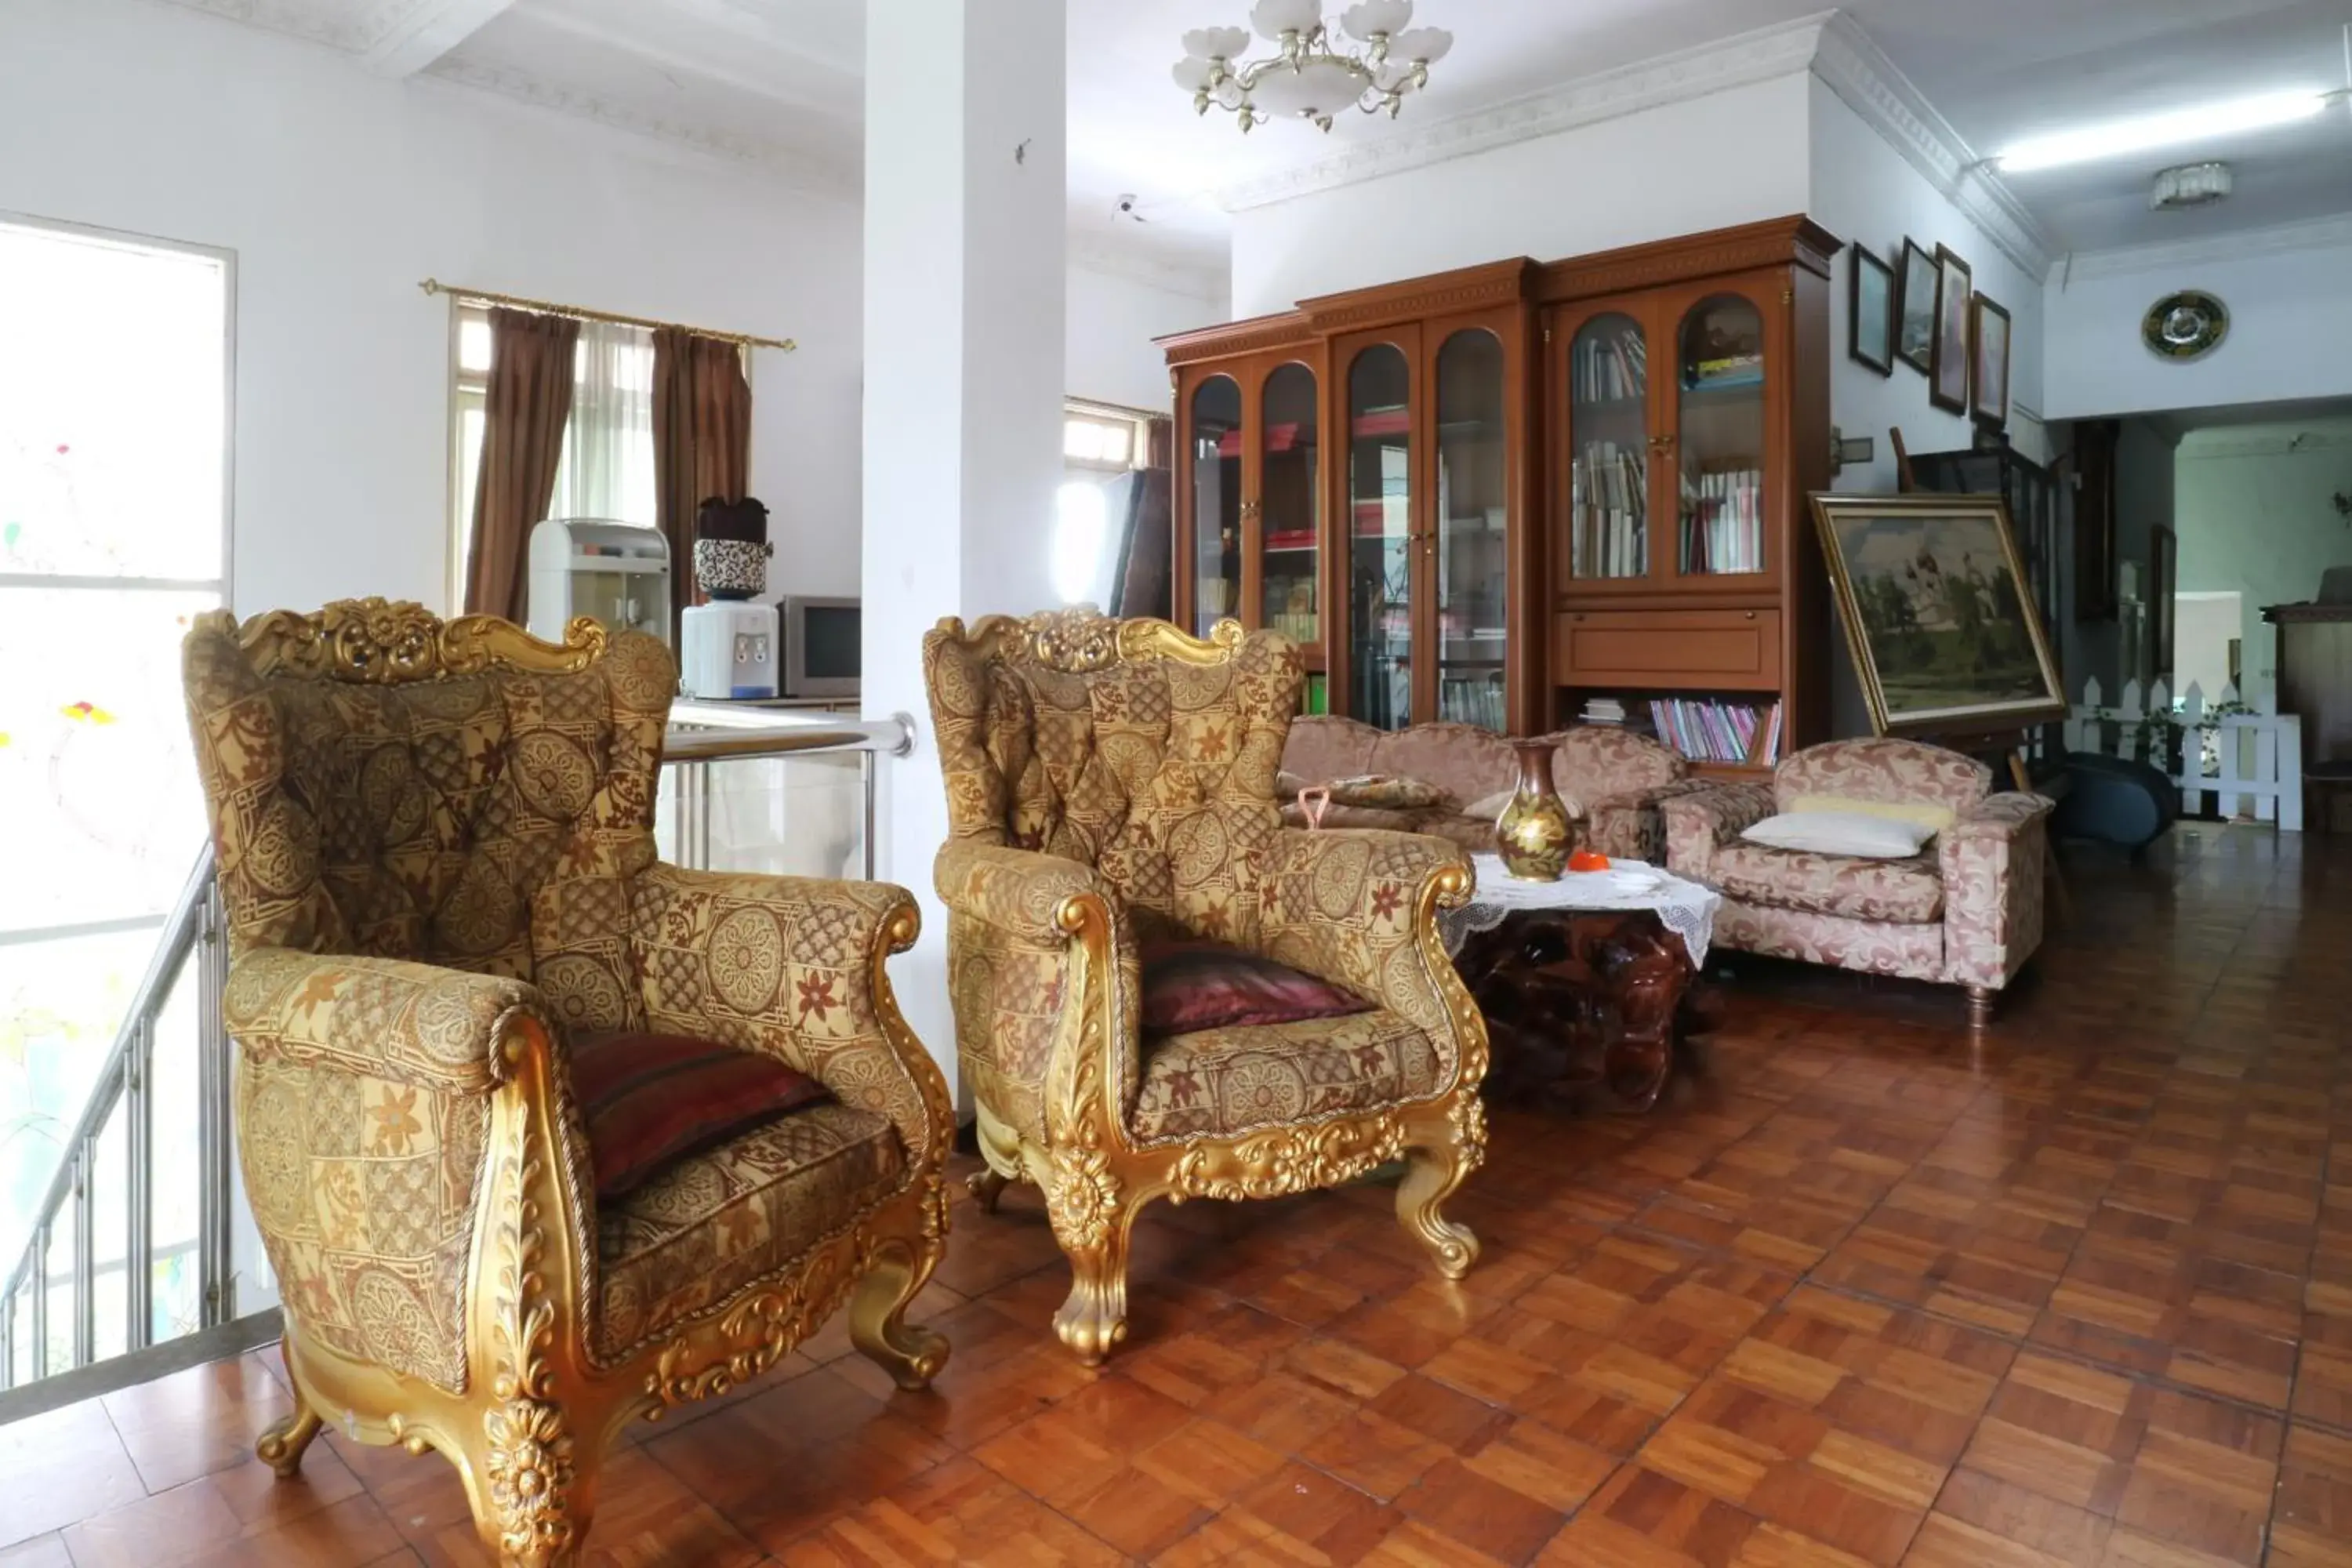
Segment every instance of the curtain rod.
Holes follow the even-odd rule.
[[[583,320],[612,322],[652,329],[677,329],[714,340],[792,353],[797,344],[791,339],[775,339],[743,333],[709,331],[678,323],[445,284],[429,276],[417,286],[427,295],[445,294],[469,300]]]

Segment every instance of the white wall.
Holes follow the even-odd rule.
[[[2045,287],[2044,413],[2053,419],[2352,395],[2352,223],[2336,220],[2295,230],[2254,231],[2200,247],[2165,247],[2062,258]],[[2184,363],[2161,360],[2140,339],[2143,315],[2158,298],[2182,288],[2202,289],[2221,298],[2231,314],[2225,342],[2203,358]],[[2281,241],[2331,241],[2280,250]]]
[[[2237,590],[2240,594],[2242,685],[2245,698],[2275,690],[2275,628],[2262,619],[2263,607],[2315,598],[2323,569],[2352,563],[2352,524],[2331,505],[2334,494],[2352,495],[2352,418],[2296,424],[2192,431],[2179,447],[2174,526],[2179,536],[2178,588],[2182,592]]]
[[[1356,184],[1238,212],[1234,222],[1232,308],[1237,319],[1284,310],[1301,299],[1523,255],[1545,260],[1801,212],[1807,205],[1808,75],[1799,72]]]
[[[1206,278],[1195,284],[1181,281],[1173,272],[1158,281],[1097,264],[1073,259],[1066,273],[1066,392],[1073,396],[1155,411],[1171,410],[1172,395],[1165,355],[1151,342],[1153,337],[1221,322],[1226,319],[1219,289]]]
[[[2011,443],[2035,461],[2047,458],[2045,437],[2032,412],[2041,405],[2042,300],[2039,279],[2029,277],[1981,230],[1824,83],[1809,77],[1811,134],[1810,215],[1849,246],[1866,246],[1895,270],[1898,286],[1906,236],[1933,253],[1938,244],[1948,246],[1971,266],[1973,287],[2011,312]],[[1874,437],[1876,450],[1873,464],[1849,466],[1837,476],[1836,489],[1891,492],[1895,487],[1895,465],[1888,431],[1898,426],[1913,453],[1965,449],[1974,442],[1971,419],[1937,408],[1929,401],[1927,378],[1898,359],[1889,378],[1849,354],[1850,251],[1842,251],[1834,262],[1832,296],[1832,418],[1849,437]]]
[[[0,209],[234,249],[238,272],[233,595],[241,613],[362,593],[446,603],[448,491],[448,302],[415,289],[425,278],[798,341],[799,353],[755,355],[752,487],[774,510],[778,587],[851,593],[858,584],[860,233],[855,203],[794,194],[769,176],[428,79],[383,82],[329,51],[173,7],[124,0],[6,0],[5,47],[0,47]]]

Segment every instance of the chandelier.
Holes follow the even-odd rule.
[[[1277,117],[1307,120],[1328,132],[1337,113],[1351,104],[1364,112],[1396,115],[1405,95],[1426,85],[1428,66],[1444,57],[1452,44],[1452,34],[1433,27],[1408,28],[1413,9],[1412,0],[1357,0],[1339,16],[1337,28],[1363,47],[1360,51],[1340,46],[1321,15],[1321,0],[1257,0],[1249,16],[1253,30],[1278,47],[1277,55],[1246,62],[1237,58],[1250,45],[1249,30],[1234,26],[1191,30],[1182,37],[1187,57],[1172,68],[1176,84],[1192,96],[1195,111],[1204,115],[1213,104],[1234,113],[1244,133],[1261,121]]]

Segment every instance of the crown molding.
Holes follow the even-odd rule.
[[[2055,274],[2060,285],[2078,280],[2188,268],[2315,249],[2352,249],[2352,212],[2305,222],[2064,256]]]
[[[511,67],[468,60],[459,56],[446,56],[418,74],[458,87],[490,93],[521,104],[655,140],[726,163],[755,168],[803,193],[855,200],[863,195],[858,180],[843,171],[813,162],[774,143],[701,125],[685,123],[649,114],[589,89]]]
[[[179,7],[352,54],[364,53],[372,40],[366,29],[375,9],[409,10],[415,0],[387,0],[387,5],[372,8],[370,14],[354,21],[324,14],[299,0],[164,0]]]
[[[1441,120],[1401,122],[1409,129],[1370,142],[1347,144],[1335,153],[1293,167],[1231,184],[1216,193],[1219,204],[1230,211],[1244,210],[1324,190],[1334,189],[1745,85],[1795,74],[1810,65],[1829,14],[1825,13],[1593,75],[1487,109]]]
[[[2315,422],[2310,426],[2287,434],[2274,430],[2265,434],[2236,434],[2217,430],[2194,431],[2179,446],[2179,457],[2195,459],[2256,457],[2276,457],[2352,448],[2352,427]]]
[[[1152,254],[1149,247],[1122,244],[1098,233],[1073,230],[1067,236],[1066,262],[1069,267],[1123,279],[1214,304],[1223,279],[1217,268],[1209,265],[1192,265]]]
[[[1834,11],[1823,18],[1811,70],[2037,284],[2047,277],[2052,267],[2052,241],[2032,216],[1916,87],[1847,14]]]

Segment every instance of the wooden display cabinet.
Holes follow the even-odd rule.
[[[1805,218],[1793,217],[1549,264],[1520,258],[1303,301],[1292,311],[1159,340],[1170,357],[1177,405],[1173,597],[1178,621],[1201,633],[1224,616],[1283,630],[1304,647],[1325,708],[1389,729],[1443,717],[1529,734],[1577,717],[1588,699],[1614,696],[1644,719],[1652,698],[1783,709],[1783,752],[1826,732],[1827,593],[1804,497],[1829,483],[1828,268],[1837,242]],[[1747,758],[1722,772],[1760,764],[1761,730]]]
[[[1638,721],[1657,702],[1670,707],[1660,738],[1683,745],[1707,773],[1754,776],[1774,759],[1828,734],[1826,577],[1805,498],[1830,484],[1828,267],[1838,243],[1806,219],[1790,218],[1559,263],[1543,279],[1548,501],[1555,615],[1549,650],[1559,722],[1576,721],[1595,700],[1619,702]]]

